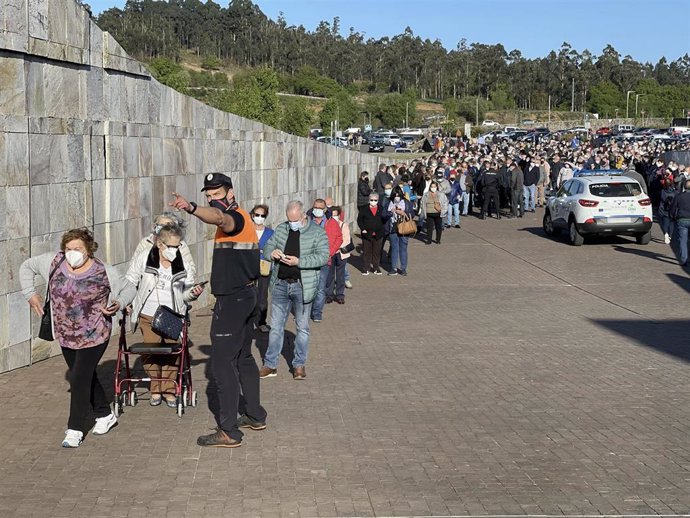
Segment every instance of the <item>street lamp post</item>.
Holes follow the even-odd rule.
[[[631,93],[635,93],[635,91],[627,91],[626,98],[626,119],[629,118],[629,97]]]
[[[409,129],[409,102],[406,102],[406,110],[405,125],[406,129]]]
[[[641,96],[645,96],[647,94],[636,94],[635,99],[635,114],[636,118],[638,114],[638,101]]]

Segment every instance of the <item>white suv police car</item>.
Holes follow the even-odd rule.
[[[583,244],[586,235],[631,235],[635,237],[638,244],[648,244],[651,239],[651,230],[653,218],[651,201],[636,180],[622,175],[623,171],[611,170],[583,170],[575,173],[574,177],[563,184],[555,195],[548,199],[543,220],[543,229],[548,236],[552,236],[562,229],[567,230],[570,243],[576,246]]]

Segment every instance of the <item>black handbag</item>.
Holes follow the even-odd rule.
[[[340,248],[340,252],[344,253],[348,253],[352,252],[355,248],[355,245],[354,245],[351,240],[346,246]]]
[[[167,306],[163,305],[160,305],[153,316],[151,323],[151,327],[153,331],[164,338],[172,340],[178,340],[181,336],[184,324],[185,316],[177,313]]]
[[[44,304],[38,336],[40,338],[47,341],[53,341],[54,339],[52,327],[52,313],[50,303],[50,281],[57,270],[65,259],[65,255],[63,257],[49,274],[46,291],[45,303]]]

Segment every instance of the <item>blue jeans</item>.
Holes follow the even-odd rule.
[[[325,304],[327,282],[328,278],[329,266],[325,265],[320,269],[319,278],[319,283],[315,298],[312,305],[311,314],[311,318],[314,320],[321,320],[323,315],[323,308]]]
[[[470,196],[469,192],[465,191],[464,191],[461,196],[462,207],[462,215],[464,216],[468,215],[468,211],[470,207]]]
[[[674,222],[670,216],[663,214],[659,212],[660,225],[662,230],[664,234],[667,234],[672,237],[673,236]]]
[[[677,222],[677,227],[679,239],[680,251],[680,262],[683,266],[688,260],[688,233],[690,226],[690,219],[679,219]]]
[[[449,204],[448,208],[447,217],[447,225],[450,226],[454,225],[453,220],[455,220],[455,225],[460,225],[460,203],[454,204]],[[452,216],[455,215],[455,218]]]
[[[526,211],[530,210],[531,211],[535,210],[536,200],[536,185],[532,185],[528,186],[523,186],[524,204],[524,210]]]
[[[397,269],[403,271],[407,271],[408,255],[408,244],[409,236],[402,236],[397,233],[390,233],[391,249],[391,271]]]
[[[285,325],[290,313],[294,313],[296,328],[295,349],[292,367],[303,367],[307,360],[310,329],[309,324],[309,316],[312,303],[304,304],[302,286],[301,282],[289,283],[277,278],[272,293],[271,316],[271,327],[268,346],[264,360],[264,365],[269,368],[276,369],[278,364],[278,359],[283,347]]]

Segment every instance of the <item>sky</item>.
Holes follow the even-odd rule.
[[[630,55],[638,61],[655,63],[664,55],[669,62],[690,53],[690,0],[254,0],[268,17],[275,20],[282,11],[288,25],[302,25],[311,31],[323,20],[331,22],[335,16],[340,18],[341,33],[347,36],[351,27],[369,37],[377,38],[399,34],[408,26],[423,39],[439,39],[447,50],[454,49],[463,37],[470,43],[503,44],[507,51],[519,49],[526,58],[543,57],[566,41],[579,52],[587,49],[597,56],[609,42],[623,56]],[[124,7],[124,0],[85,0],[96,14],[111,7]],[[224,7],[228,5],[228,0],[217,2]]]

